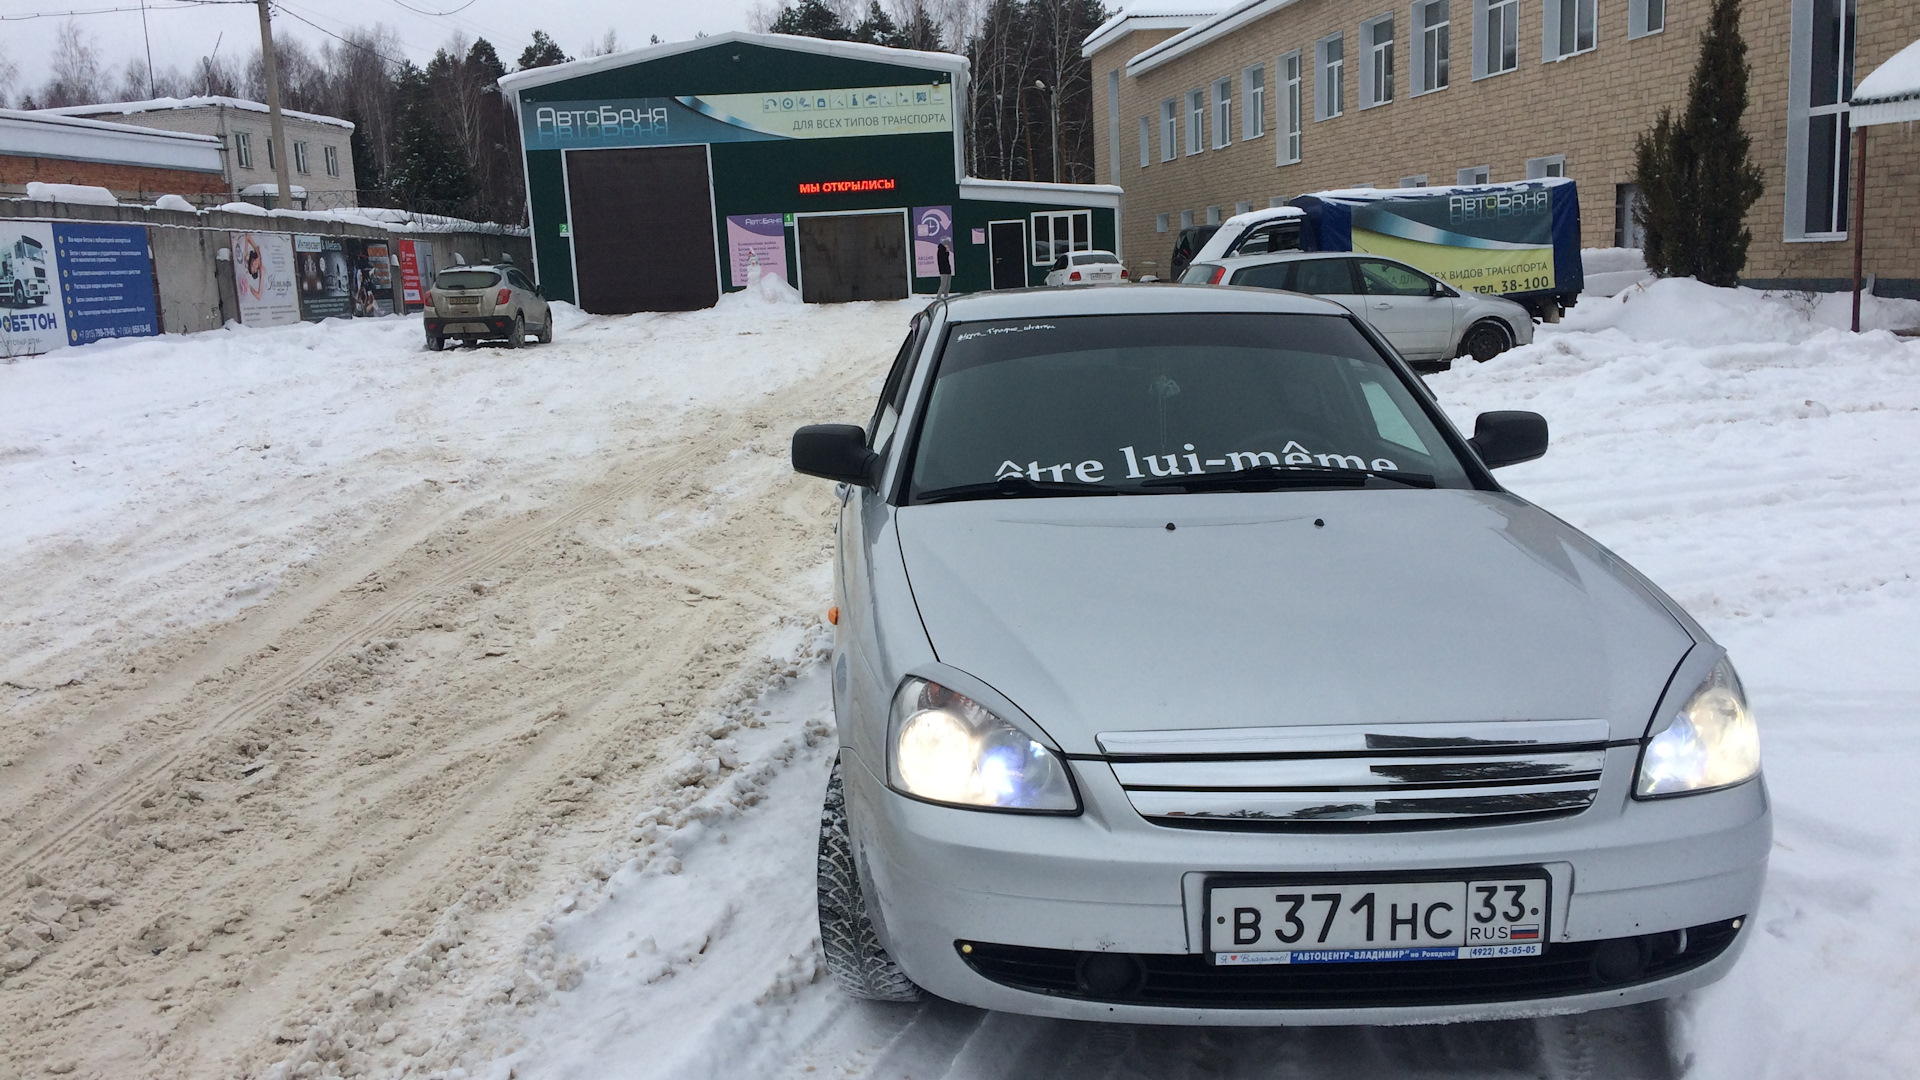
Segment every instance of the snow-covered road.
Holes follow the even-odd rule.
[[[1247,1031],[1085,1025],[990,1014],[941,1003],[890,1008],[846,1001],[819,975],[812,910],[813,842],[832,738],[821,655],[831,489],[785,472],[784,439],[796,422],[860,418],[909,313],[897,304],[792,309],[737,302],[696,316],[573,318],[554,348],[424,355],[404,319],[80,349],[0,370],[0,910],[0,1074],[72,1066],[71,1075],[797,1078],[1251,1077],[1908,1077],[1920,1055],[1920,790],[1908,780],[1920,740],[1920,342],[1827,330],[1789,303],[1668,282],[1583,306],[1528,348],[1431,379],[1457,421],[1491,408],[1537,408],[1553,423],[1553,451],[1501,478],[1618,551],[1689,607],[1733,652],[1760,718],[1779,838],[1753,944],[1727,981],[1679,1003],[1576,1017],[1432,1028]]]

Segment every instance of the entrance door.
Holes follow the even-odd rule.
[[[991,287],[996,290],[1028,287],[1025,222],[1020,220],[992,222],[988,225],[991,269]]]
[[[719,297],[717,251],[706,146],[567,150],[565,157],[576,284],[581,308],[603,314],[700,309],[714,305]]]
[[[866,214],[799,216],[796,220],[796,237],[803,301],[812,303],[902,299],[909,295],[905,213],[899,211],[888,211]]]

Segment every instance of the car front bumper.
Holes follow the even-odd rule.
[[[1094,760],[1073,763],[1085,809],[1078,817],[1002,814],[936,806],[897,795],[849,749],[842,752],[849,808],[870,913],[886,947],[916,984],[941,997],[982,1008],[1063,1018],[1155,1024],[1241,1025],[1430,1023],[1579,1012],[1672,996],[1718,980],[1732,967],[1747,937],[1746,919],[1756,908],[1771,842],[1770,806],[1762,781],[1711,794],[1646,803],[1627,797],[1637,751],[1631,746],[1610,750],[1595,806],[1578,815],[1516,824],[1384,832],[1253,832],[1169,828],[1150,824],[1135,812],[1106,764]],[[1008,970],[1072,962],[1072,954],[1133,953],[1149,969],[1192,981],[1224,970],[1206,966],[1202,924],[1207,878],[1219,873],[1390,873],[1520,865],[1543,867],[1553,883],[1546,957],[1583,957],[1613,939],[1637,939],[1692,928],[1696,943],[1715,933],[1713,951],[1621,983],[1561,981],[1548,993],[1476,990],[1469,966],[1509,961],[1431,961],[1393,966],[1433,983],[1439,967],[1463,971],[1460,993],[1328,995],[1347,1004],[1322,1006],[1295,993],[1271,998],[1287,1004],[1242,1008],[1216,992],[1203,1007],[1140,991],[1102,995],[1085,987],[1047,990],[1045,974],[1010,979]],[[1375,972],[1352,972],[1362,985]]]
[[[471,315],[442,317],[429,315],[424,318],[426,333],[431,336],[448,337],[463,337],[507,336],[511,331],[514,319],[509,315]]]

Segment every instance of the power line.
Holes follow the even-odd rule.
[[[383,53],[361,42],[353,40],[325,28],[303,16],[283,2],[272,4],[280,12],[342,43],[369,53],[390,64],[398,65],[409,62],[401,58],[396,58]],[[245,0],[250,3],[255,0]]]
[[[142,11],[141,5],[131,5],[77,10],[0,14],[0,21],[19,21],[46,18],[63,18],[88,15]],[[253,5],[257,0],[181,0],[176,3],[165,5],[157,3],[148,5],[146,9],[155,11],[182,10],[203,6],[240,4]]]
[[[437,12],[415,7],[401,0],[392,0],[396,5],[419,14],[432,17],[445,17],[453,15],[472,7],[479,0],[470,0],[451,10],[442,12]]]

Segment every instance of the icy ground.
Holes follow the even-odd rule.
[[[1501,473],[1510,486],[1610,545],[1670,592],[1731,648],[1760,717],[1779,840],[1752,944],[1728,980],[1681,1003],[1557,1019],[1430,1028],[1243,1031],[1081,1025],[930,1005],[883,1008],[844,1000],[818,969],[811,899],[816,816],[833,737],[822,653],[831,486],[790,476],[783,444],[797,422],[862,419],[911,309],[901,304],[806,308],[734,299],[713,312],[603,320],[569,312],[551,348],[421,353],[418,321],[394,318],[88,347],[0,366],[0,1012],[0,1076],[685,1078],[1503,1077],[1907,1078],[1920,1058],[1920,792],[1909,778],[1919,748],[1920,342],[1843,331],[1845,298],[1775,297],[1665,281],[1583,304],[1530,347],[1431,379],[1461,425],[1486,408],[1537,408],[1554,428],[1548,457]],[[1920,305],[1872,302],[1867,326],[1920,324]]]

